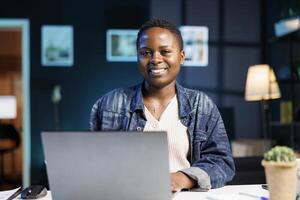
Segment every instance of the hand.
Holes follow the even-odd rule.
[[[183,173],[181,172],[174,172],[176,173],[171,173],[171,186],[172,192],[177,192],[183,189],[185,189],[192,188],[196,183],[196,181],[192,179]]]

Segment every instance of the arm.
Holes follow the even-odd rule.
[[[205,122],[202,126],[206,128],[195,129],[194,133],[193,150],[193,159],[191,165],[191,167],[180,171],[183,172],[196,181],[198,185],[196,189],[203,190],[207,190],[211,188],[216,188],[224,186],[226,183],[232,179],[235,173],[235,168],[226,131],[224,126],[223,121],[217,108],[214,104],[211,109],[210,115],[204,115],[198,116],[198,121]]]

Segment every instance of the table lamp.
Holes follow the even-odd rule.
[[[265,64],[262,64],[258,65],[254,65],[249,67],[248,70],[245,91],[245,100],[248,101],[261,101],[262,109],[263,131],[263,137],[266,138],[268,134],[268,125],[269,121],[268,114],[268,105],[267,100],[280,98],[281,96],[280,90],[273,70],[269,65]]]

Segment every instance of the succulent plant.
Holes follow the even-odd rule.
[[[282,162],[294,162],[296,160],[296,156],[294,152],[291,148],[284,146],[276,146],[274,147],[264,154],[264,159],[265,161]]]

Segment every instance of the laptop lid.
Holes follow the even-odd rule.
[[[167,200],[171,198],[170,178],[168,160],[167,135],[163,132],[149,132],[145,133],[125,132],[42,132],[42,139],[50,188],[54,200],[66,200],[87,199],[91,200],[95,199],[116,200]]]

